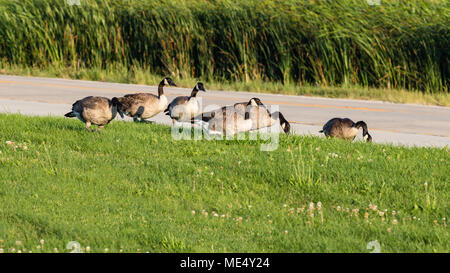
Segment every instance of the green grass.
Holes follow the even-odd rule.
[[[112,252],[291,252],[368,252],[366,244],[377,239],[383,252],[449,252],[448,218],[449,214],[449,148],[407,148],[358,142],[352,143],[315,137],[281,136],[279,148],[273,152],[260,152],[261,141],[240,140],[218,141],[176,141],[171,138],[170,127],[114,121],[100,133],[87,133],[79,120],[49,117],[28,117],[17,115],[1,114],[0,120],[0,246],[4,252],[18,251],[53,252],[55,247],[60,252],[68,252],[65,248],[69,241],[78,241],[84,250],[88,245],[92,252],[102,252],[107,248]],[[310,203],[314,203],[315,210],[308,210]],[[323,208],[316,208],[319,201]]]
[[[199,80],[203,80],[208,90],[229,90],[294,95],[315,96],[319,97],[375,100],[399,103],[408,103],[432,105],[446,106],[450,106],[450,93],[437,92],[433,93],[399,89],[370,88],[366,87],[347,85],[331,87],[323,86],[300,85],[295,83],[283,84],[279,82],[269,82],[261,80],[251,80],[247,83],[242,81],[221,81],[212,79],[208,80],[199,79],[188,77],[173,77],[178,87],[192,88],[195,83]],[[102,69],[98,68],[84,68],[76,70],[69,68],[60,68],[52,67],[46,68],[26,67],[19,65],[10,65],[0,62],[0,74],[30,76],[48,77],[113,82],[138,84],[153,85],[158,85],[162,77],[161,75],[152,74],[149,70],[134,67],[131,69],[119,66],[114,66]]]
[[[358,86],[393,89],[403,89],[433,93],[448,93],[450,75],[448,61],[450,3],[444,0],[403,0],[381,1],[381,5],[370,5],[365,0],[274,0],[270,1],[248,0],[185,1],[181,0],[108,0],[104,1],[82,0],[80,5],[69,6],[66,0],[0,0],[0,60],[8,64],[42,68],[70,68],[77,71],[83,68],[93,69],[98,68],[103,69],[111,65],[124,66],[129,71],[136,67],[149,70],[152,74],[186,78],[200,78],[211,81],[245,82],[256,81],[307,86]]]

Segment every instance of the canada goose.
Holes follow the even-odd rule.
[[[213,117],[207,121],[207,128],[209,132],[217,132],[223,134],[229,135],[233,135],[237,133],[242,132],[248,131],[252,129],[252,122],[249,111],[247,111],[243,114],[239,113],[234,107],[226,107],[221,107],[220,111],[214,112],[212,114]],[[255,99],[251,99],[245,106],[256,105]]]
[[[90,125],[98,125],[98,132],[107,124],[112,120],[113,120],[118,112],[117,108],[121,107],[121,103],[119,101],[115,96],[112,100],[104,97],[93,96],[89,96],[75,102],[72,106],[72,111],[65,114],[65,116],[71,118],[76,117],[83,122],[86,123],[86,130],[90,132]],[[120,113],[121,117],[123,115]]]
[[[259,98],[252,98],[249,103],[245,102],[235,103],[233,106],[236,111],[242,115],[245,115],[245,112],[248,111],[250,118],[253,122],[251,130],[255,130],[266,127],[270,127],[279,122],[284,132],[288,135],[291,127],[289,123],[280,112],[271,113],[261,101]],[[204,113],[195,117],[194,120],[202,120],[206,122],[213,118],[218,111],[222,111],[226,108],[224,107],[214,111]]]
[[[156,115],[161,112],[167,107],[168,101],[164,93],[163,87],[167,85],[176,86],[176,85],[171,78],[165,78],[159,83],[158,90],[158,96],[148,93],[144,93],[128,94],[123,97],[119,97],[118,100],[121,102],[122,106],[119,110],[120,112],[133,118],[134,121],[137,122],[139,117],[141,122],[146,122],[145,119],[148,119]]]
[[[172,101],[164,111],[168,115],[172,118],[173,122],[178,121],[182,122],[184,121],[189,122],[193,116],[195,116],[199,111],[199,104],[196,98],[197,93],[200,91],[206,92],[206,91],[202,82],[198,82],[192,91],[190,96],[179,96],[172,100]]]
[[[333,118],[326,123],[323,127],[323,130],[319,131],[320,133],[324,133],[326,137],[335,137],[344,139],[349,140],[353,140],[356,136],[360,127],[362,127],[363,131],[363,137],[368,142],[372,141],[372,136],[368,133],[367,124],[363,121],[359,121],[355,123],[351,120],[347,118]]]

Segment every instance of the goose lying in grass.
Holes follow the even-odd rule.
[[[168,115],[171,117],[173,122],[177,121],[180,122],[190,122],[191,118],[198,114],[200,108],[199,103],[196,98],[198,92],[201,91],[206,92],[203,83],[198,82],[192,91],[190,96],[180,96],[175,98],[168,106],[164,111]]]
[[[134,121],[137,122],[139,117],[141,122],[148,122],[144,120],[151,118],[164,110],[168,106],[168,101],[165,95],[163,90],[164,86],[176,86],[176,85],[171,78],[165,78],[159,83],[158,90],[158,96],[148,93],[144,93],[128,94],[123,97],[119,97],[118,99],[123,106],[118,110],[122,113],[133,118]]]
[[[252,98],[249,102],[245,102],[235,103],[233,106],[229,106],[239,113],[244,116],[247,110],[249,113],[249,118],[253,121],[251,130],[255,130],[266,127],[270,127],[278,123],[279,123],[285,134],[289,135],[290,129],[291,128],[290,124],[284,117],[280,112],[271,113],[261,101],[259,98]],[[195,117],[192,121],[197,120],[201,120],[207,122],[215,116],[219,112],[223,112],[226,107],[213,111],[204,113]]]
[[[324,133],[326,137],[334,137],[348,140],[353,141],[361,127],[363,130],[363,138],[368,142],[372,142],[372,136],[368,133],[367,124],[363,121],[359,121],[355,123],[350,119],[346,118],[333,118],[326,123],[321,131],[318,132]]]
[[[75,102],[72,106],[72,111],[65,114],[65,116],[71,118],[76,117],[80,120],[86,124],[86,130],[90,132],[90,125],[98,125],[97,131],[99,131],[107,124],[114,119],[118,112],[118,108],[120,108],[121,104],[115,96],[112,100],[104,97],[93,96],[89,96]]]

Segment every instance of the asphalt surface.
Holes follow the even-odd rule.
[[[253,97],[259,97],[263,103],[272,107],[272,112],[278,109],[291,124],[294,133],[299,134],[323,135],[318,132],[327,121],[334,117],[346,117],[356,121],[362,120],[367,123],[374,142],[410,146],[426,146],[443,147],[450,144],[450,107],[427,106],[408,104],[398,104],[372,101],[318,98],[312,97],[225,91],[214,91],[205,86],[207,93],[199,92],[203,107],[218,107],[248,100]],[[0,113],[20,113],[25,115],[56,116],[61,116],[71,110],[71,105],[74,101],[90,95],[103,96],[110,98],[130,93],[142,92],[157,93],[157,86],[151,86],[59,79],[0,75]],[[180,95],[189,95],[192,89],[164,87],[165,93],[169,100]],[[171,124],[170,118],[161,113],[150,120],[166,124]],[[356,139],[363,139],[360,133]]]

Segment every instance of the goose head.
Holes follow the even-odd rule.
[[[113,97],[111,101],[112,106],[113,110],[114,108],[116,109],[115,111],[117,111],[121,117],[122,118],[124,118],[123,110],[123,106],[122,104],[117,97]],[[114,110],[112,111],[114,112]]]
[[[167,77],[163,79],[160,83],[160,85],[171,86],[175,86],[176,88],[176,85],[172,79],[169,77]]]
[[[281,126],[283,130],[286,135],[289,135],[291,127],[290,124],[280,112],[279,114],[280,126]]]
[[[365,133],[367,134],[362,137],[364,138],[366,142],[372,142],[372,138],[370,134],[369,133]]]
[[[204,84],[202,82],[198,82],[195,86],[193,90],[192,89],[191,97],[195,97],[197,95],[198,91],[201,91],[206,92],[205,87],[204,89]]]
[[[359,121],[353,126],[357,128],[357,129],[362,128],[363,130],[363,137],[367,142],[371,142],[372,141],[372,137],[371,136],[368,132],[368,128],[366,123],[363,121]]]
[[[263,106],[263,104],[259,98],[253,98],[251,99],[250,99],[247,105],[248,107],[248,105],[255,106]]]
[[[194,88],[194,90],[199,91],[207,92],[206,91],[204,87],[204,84],[202,82],[198,82]]]

